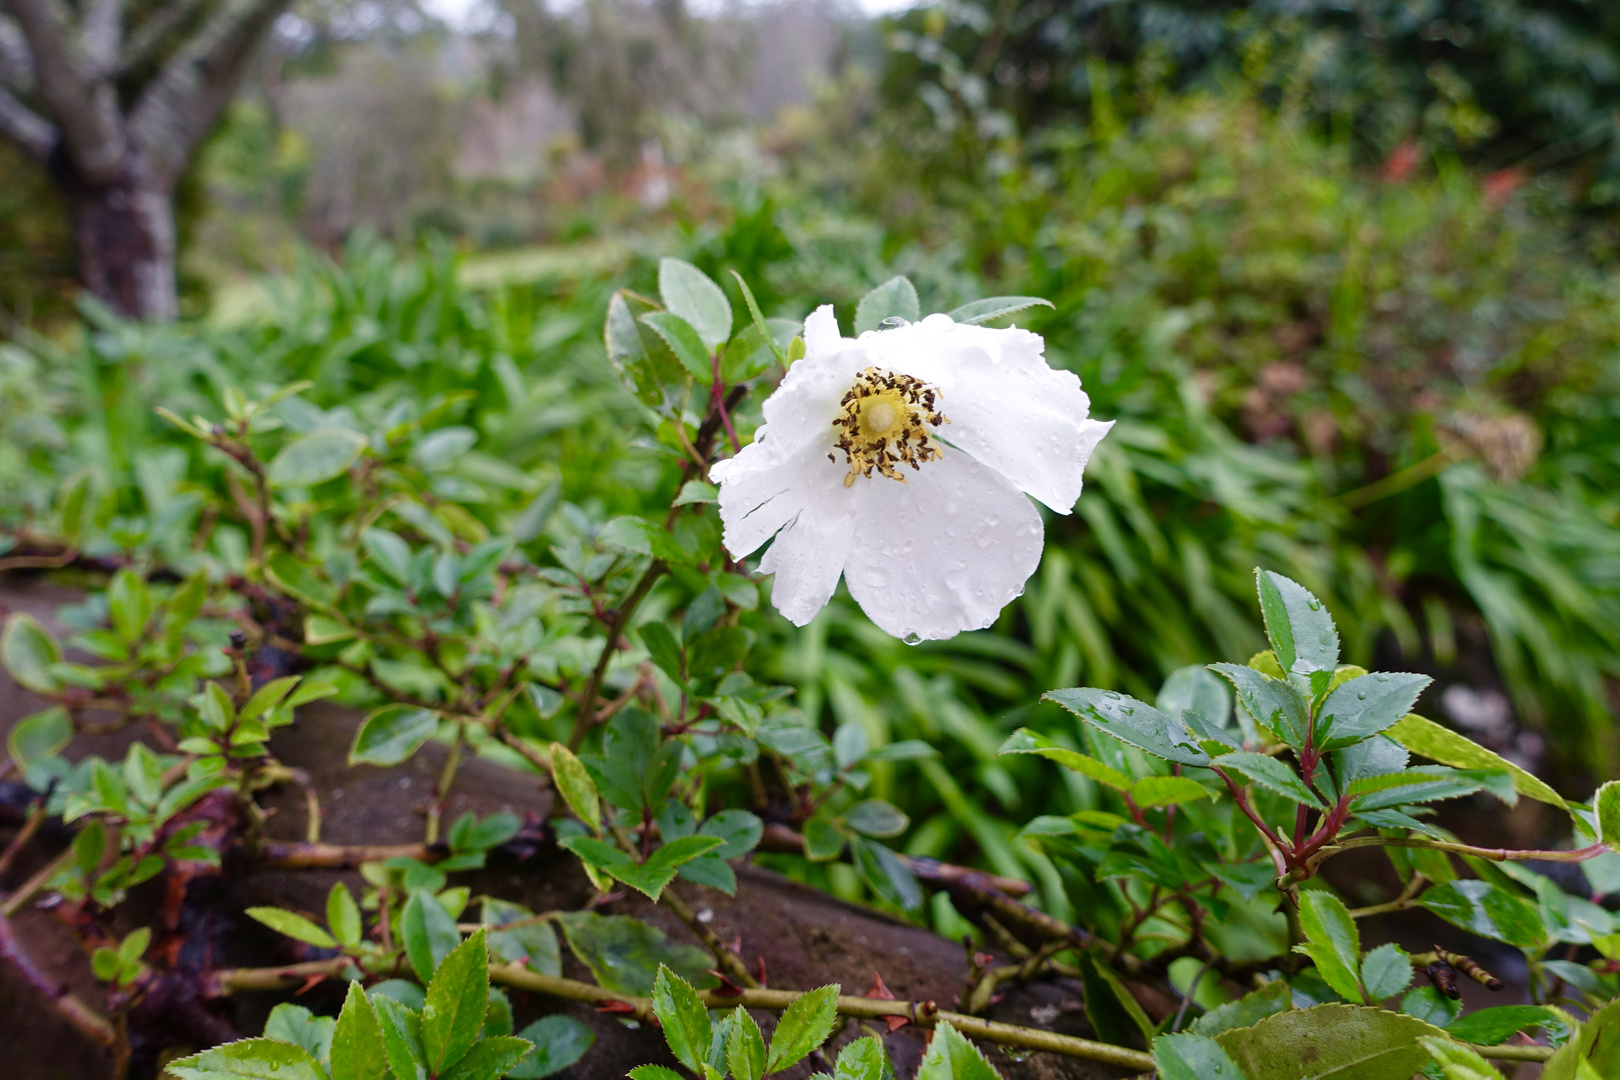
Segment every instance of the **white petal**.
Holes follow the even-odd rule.
[[[805,321],[803,331],[807,357],[819,354],[828,354],[840,351],[844,344],[832,305],[823,305],[815,310]]]
[[[760,563],[760,572],[776,575],[771,590],[771,603],[795,625],[804,626],[825,606],[836,588],[853,543],[858,503],[853,490],[843,486],[847,467],[827,462],[824,455],[820,460],[825,469],[804,469],[791,494],[802,501],[802,507],[780,531]]]
[[[1085,464],[1112,424],[1088,419],[1089,401],[1075,373],[1049,368],[1042,355],[1044,345],[1040,336],[1024,330],[958,325],[943,316],[931,316],[915,326],[861,338],[874,362],[928,381],[940,390],[940,409],[951,423],[937,430],[941,439],[971,454],[1011,480],[1018,487],[1059,513],[1068,514],[1081,494]]]
[[[887,632],[903,639],[939,639],[990,625],[1005,605],[1020,594],[1040,560],[1044,533],[1038,511],[1007,479],[964,453],[947,450],[944,457],[908,474],[905,484],[879,477],[855,482],[859,502],[853,544],[844,569],[850,592],[873,622]]]

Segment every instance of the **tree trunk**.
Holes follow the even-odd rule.
[[[110,183],[93,184],[83,179],[69,163],[59,161],[54,171],[70,200],[79,271],[84,285],[115,312],[129,318],[152,321],[169,321],[179,316],[176,283],[176,244],[172,194],[168,186],[154,178],[138,157],[132,153],[119,173]]]

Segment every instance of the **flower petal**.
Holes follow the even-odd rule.
[[[915,326],[860,338],[876,362],[933,383],[940,391],[940,409],[951,423],[938,429],[940,439],[975,456],[1058,513],[1068,514],[1081,494],[1085,464],[1112,424],[1088,419],[1089,401],[1075,373],[1049,368],[1043,357],[1042,337],[1024,330],[957,325],[944,316],[931,316]]]
[[[991,625],[1003,607],[1018,595],[1040,562],[1044,531],[1038,511],[1008,479],[966,454],[947,450],[942,458],[908,474],[905,485],[883,478],[857,480],[853,490],[859,495],[853,542],[845,567],[845,579],[851,593],[871,620],[884,631],[906,640],[940,639]]]

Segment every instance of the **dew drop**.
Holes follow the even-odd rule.
[[[920,643],[922,639],[916,632],[908,633],[902,640],[906,645],[916,645]]]

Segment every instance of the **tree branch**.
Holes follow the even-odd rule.
[[[200,31],[173,55],[141,96],[129,119],[133,137],[160,178],[171,184],[183,170],[191,154],[210,129],[234,93],[245,72],[247,58],[271,24],[287,7],[289,0],[226,0]],[[39,0],[9,0],[13,3],[27,3]]]
[[[90,71],[98,78],[110,77],[117,70],[119,49],[122,42],[123,0],[88,0],[81,23],[80,41]]]
[[[57,124],[80,172],[94,184],[114,178],[123,161],[125,147],[114,88],[107,79],[94,77],[79,45],[69,35],[67,12],[57,0],[5,0],[32,51],[37,89]]]
[[[59,132],[54,126],[31,110],[4,89],[0,87],[0,133],[42,164],[47,161],[59,138]]]
[[[54,1010],[75,1028],[101,1046],[112,1048],[118,1039],[111,1023],[67,990],[66,986],[51,979],[35,965],[14,935],[9,919],[0,915],[0,955],[14,967],[30,987],[46,999]]]
[[[173,32],[198,12],[202,5],[202,0],[171,0],[129,31],[126,43],[118,59],[117,75],[123,76],[143,67],[152,61]]]

